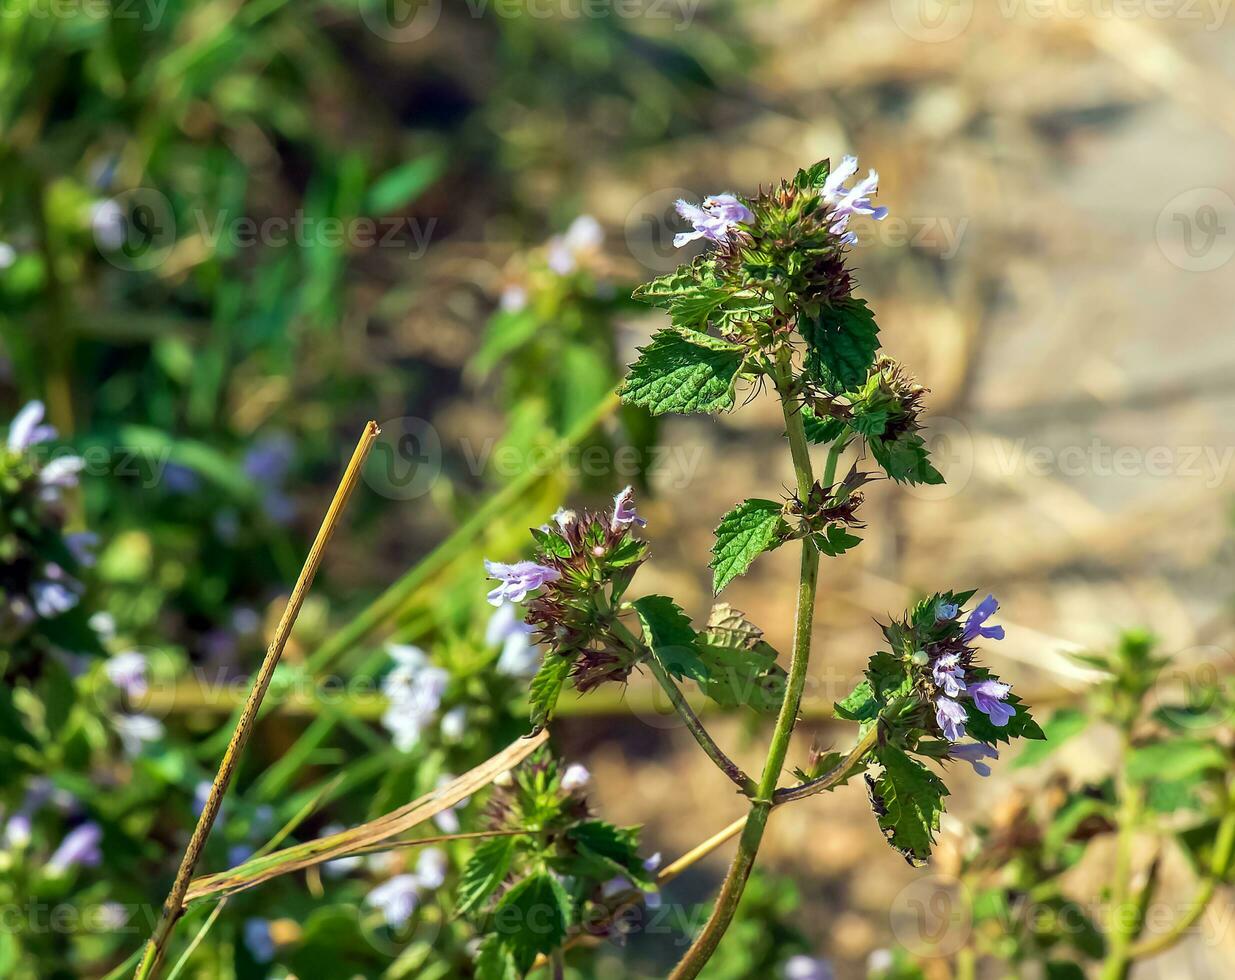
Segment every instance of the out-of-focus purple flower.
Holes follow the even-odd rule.
[[[201,488],[201,481],[197,472],[190,466],[176,462],[168,462],[163,471],[163,482],[170,493],[177,495],[189,495],[194,494]]]
[[[581,255],[599,250],[604,241],[604,232],[602,226],[593,216],[584,214],[577,217],[564,234],[551,238],[547,245],[547,262],[552,271],[562,276],[568,275],[576,269]]]
[[[949,755],[953,758],[968,762],[979,776],[988,777],[991,773],[991,768],[982,760],[999,758],[998,751],[988,744],[981,742],[973,742],[954,745],[949,749]]]
[[[17,254],[15,249],[8,242],[0,242],[0,270],[8,269],[16,262]]]
[[[45,870],[52,875],[63,874],[75,866],[90,867],[97,866],[102,860],[100,845],[102,837],[101,828],[95,822],[86,822],[71,830],[65,837],[45,865]]]
[[[244,942],[254,960],[259,963],[268,963],[274,958],[276,951],[276,946],[271,934],[270,925],[267,919],[254,917],[246,919],[243,924],[243,930]]]
[[[295,517],[295,506],[283,490],[283,485],[295,455],[295,446],[291,439],[284,435],[271,435],[261,439],[245,453],[242,465],[245,474],[261,489],[263,508],[270,519],[276,523],[287,524]]]
[[[573,763],[567,767],[561,778],[561,788],[568,793],[583,789],[589,784],[591,777],[589,770],[581,764]]]
[[[526,559],[510,565],[486,560],[485,565],[488,577],[498,580],[500,584],[488,593],[487,598],[490,604],[496,607],[505,602],[517,603],[523,601],[528,593],[560,578],[560,572]]]
[[[76,562],[83,567],[88,568],[93,566],[97,560],[93,550],[99,545],[99,536],[93,532],[83,531],[66,534],[63,539],[66,547]]]
[[[400,751],[407,752],[417,745],[423,731],[431,722],[440,708],[441,700],[450,679],[449,673],[442,668],[430,664],[423,650],[413,646],[393,645],[387,649],[397,666],[383,679],[382,689],[390,704],[382,719],[383,726],[391,733],[393,742]]]
[[[1004,627],[1000,626],[986,626],[982,625],[999,609],[999,604],[993,595],[988,595],[967,617],[964,628],[963,637],[967,642],[980,637],[1001,640],[1005,637]]]
[[[967,712],[961,704],[951,698],[944,696],[939,696],[935,699],[936,719],[946,738],[950,741],[956,742],[965,737],[965,725],[967,721]]]
[[[148,661],[144,655],[136,651],[129,651],[113,655],[104,665],[104,672],[113,685],[119,689],[128,697],[134,699],[144,696],[148,689],[147,677]]]
[[[456,743],[461,741],[466,731],[467,713],[464,707],[458,706],[443,714],[439,723],[439,729],[442,739],[447,743]]]
[[[869,216],[876,220],[883,220],[888,214],[888,208],[873,205],[869,197],[877,192],[879,176],[872,168],[867,176],[851,188],[845,188],[844,183],[857,173],[858,163],[856,156],[846,156],[839,167],[829,175],[821,192],[822,199],[831,206],[834,222],[830,231],[841,236],[845,244],[856,244],[856,234],[846,230],[850,217],[856,214]]]
[[[115,251],[126,243],[126,218],[123,208],[114,200],[108,199],[95,202],[90,208],[89,219],[96,243],[102,248],[109,251]]]
[[[6,845],[10,848],[23,848],[30,842],[32,835],[32,820],[29,814],[19,811],[7,820],[4,830],[4,838]]]
[[[442,886],[445,881],[449,865],[445,854],[439,849],[430,847],[421,851],[417,861],[414,874],[421,888],[425,890],[434,890]]]
[[[117,715],[113,719],[113,725],[121,741],[122,746],[127,755],[134,757],[140,754],[145,743],[156,741],[164,736],[164,728],[161,722],[150,716],[142,714]]]
[[[993,679],[987,679],[969,685],[969,692],[979,710],[988,715],[992,723],[1000,727],[1006,726],[1016,712],[1013,708],[1004,703],[1010,692],[1010,686]]]
[[[611,530],[616,531],[634,525],[645,527],[647,522],[637,514],[633,498],[634,494],[633,487],[627,486],[614,497],[614,509],[611,521]]]
[[[31,595],[36,613],[40,618],[49,619],[71,610],[78,604],[79,596],[63,582],[50,581],[34,582],[31,587]]]
[[[955,698],[966,690],[966,686],[963,669],[959,665],[959,653],[946,653],[937,658],[932,668],[933,677],[935,682],[944,692],[948,697]]]
[[[526,308],[528,301],[528,290],[522,283],[510,283],[503,287],[499,297],[499,308],[504,312],[512,314],[518,313]]]
[[[401,874],[384,882],[368,892],[364,899],[365,904],[380,910],[386,923],[390,928],[397,929],[405,925],[414,913],[419,901],[420,884],[416,876],[411,874]]]
[[[72,488],[78,485],[78,476],[85,466],[85,461],[82,457],[71,455],[62,455],[54,458],[45,464],[39,474],[39,479],[42,486],[44,499],[57,500],[59,490]]]
[[[682,200],[676,201],[676,209],[679,215],[692,224],[693,231],[678,233],[674,240],[675,247],[682,247],[695,240],[706,239],[715,242],[724,242],[737,225],[754,221],[752,212],[735,196],[727,193],[705,198],[701,206]]]
[[[57,432],[52,426],[43,424],[45,408],[42,402],[36,400],[28,403],[19,411],[10,424],[7,445],[11,452],[20,453],[35,445],[56,438]]]
[[[824,959],[799,954],[789,958],[784,965],[782,973],[785,980],[833,980],[834,973],[830,962]]]

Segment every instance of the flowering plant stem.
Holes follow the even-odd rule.
[[[671,975],[671,980],[687,980],[696,977],[714,953],[732,919],[754,864],[774,799],[803,696],[809,663],[820,556],[815,544],[807,536],[803,541],[791,663],[785,693],[773,732],[765,764],[737,851],[723,884],[712,914],[701,932]],[[799,497],[804,500],[809,497],[814,481],[808,443],[796,399],[789,352],[782,347],[775,363],[774,381],[785,423]],[[832,480],[843,445],[833,444],[828,460],[826,482]]]
[[[135,973],[135,980],[150,980],[157,975],[176,924],[184,912],[184,900],[195,870],[245,746],[255,725],[262,702],[305,598],[320,565],[324,552],[351,494],[359,480],[362,466],[380,431],[375,422],[369,422],[351,458],[304,563],[219,767],[169,893],[163,905],[159,919]]]

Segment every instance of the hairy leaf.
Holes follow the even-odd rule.
[[[706,668],[695,650],[696,635],[688,617],[669,597],[652,595],[634,600],[632,604],[638,613],[643,629],[645,642],[664,669],[678,678],[689,676],[702,684],[709,679]]]
[[[714,413],[733,408],[735,378],[742,366],[745,355],[743,348],[700,334],[687,338],[674,330],[664,330],[655,335],[648,346],[640,349],[640,358],[632,367],[622,389],[623,401],[646,408],[654,415],[669,413]]]
[[[550,719],[564,685],[573,666],[573,659],[550,651],[545,655],[541,666],[531,682],[529,690],[529,701],[531,709],[531,721],[535,732],[543,729]]]
[[[885,812],[878,820],[890,844],[912,862],[924,862],[930,855],[943,810],[943,798],[950,794],[939,778],[895,746],[888,745],[878,749],[877,756],[884,770],[875,784]]]
[[[485,938],[480,947],[475,964],[475,980],[520,980],[520,972],[510,950],[498,935],[492,934]]]
[[[730,581],[747,570],[759,554],[772,550],[780,545],[787,530],[782,514],[782,505],[776,501],[755,498],[744,501],[725,515],[716,529],[711,564],[714,571],[713,592],[718,595]]]
[[[562,885],[553,875],[547,872],[538,872],[520,881],[504,894],[493,914],[493,926],[503,945],[510,950],[519,969],[527,971],[539,953],[548,954],[558,947],[564,939],[571,915],[570,899]]]
[[[778,653],[763,638],[763,632],[725,602],[712,608],[707,629],[699,635],[696,646],[707,670],[708,679],[700,685],[705,694],[724,707],[748,706],[757,711],[770,714],[778,711],[783,698],[786,673],[777,663]]]
[[[807,440],[812,444],[819,445],[831,443],[840,438],[845,431],[846,425],[842,420],[829,416],[820,416],[808,405],[801,410],[801,415]]]
[[[864,301],[850,297],[835,304],[822,306],[816,316],[803,316],[799,321],[799,330],[807,346],[806,369],[818,382],[845,391],[855,388],[865,382],[879,347],[878,329],[872,312]]]
[[[464,915],[479,907],[493,895],[509,873],[512,861],[518,845],[518,838],[513,836],[492,839],[481,844],[476,850],[464,869],[458,890],[458,901],[457,914]]]
[[[868,444],[876,460],[887,475],[897,483],[916,485],[941,485],[945,482],[943,477],[932,465],[925,442],[918,433],[903,433],[893,441],[874,436],[868,439]]]

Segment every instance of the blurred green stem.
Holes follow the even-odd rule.
[[[708,922],[671,975],[671,980],[690,980],[698,975],[715,951],[732,920],[757,856],[798,715],[807,676],[819,566],[819,552],[809,537],[802,540],[801,564],[791,664],[784,697],[771,740],[762,776],[734,858]],[[782,410],[800,499],[807,500],[814,483],[809,448],[800,411],[796,402],[790,354],[786,348],[781,348],[774,367],[774,379]],[[834,474],[840,450],[833,445],[827,468]]]
[[[1112,879],[1110,908],[1107,924],[1108,951],[1101,974],[1102,980],[1125,980],[1131,966],[1130,949],[1140,929],[1140,919],[1132,894],[1132,869],[1135,838],[1143,810],[1144,796],[1143,788],[1133,783],[1127,776],[1127,761],[1131,746],[1130,725],[1123,733],[1118,786],[1119,793],[1118,832],[1116,847],[1116,861]]]

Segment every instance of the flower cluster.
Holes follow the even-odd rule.
[[[84,589],[75,572],[93,563],[94,536],[86,532],[66,533],[65,491],[75,486],[85,462],[79,456],[61,455],[42,463],[31,450],[56,438],[56,430],[45,422],[42,402],[28,403],[11,422],[4,451],[0,458],[0,644],[16,644],[40,621],[52,620],[76,608]]]
[[[387,926],[393,929],[400,929],[406,925],[423,899],[424,895],[439,888],[445,881],[449,865],[444,852],[434,848],[426,848],[420,852],[413,871],[396,875],[378,885],[368,892],[364,900],[365,905],[378,910]]]
[[[487,574],[499,583],[488,593],[489,602],[500,609],[507,603],[527,603],[526,624],[538,641],[549,648],[548,657],[568,658],[577,688],[583,692],[606,680],[625,680],[635,663],[633,652],[612,632],[612,614],[638,566],[646,559],[646,544],[630,532],[646,523],[635,511],[631,487],[616,495],[612,511],[605,514],[558,510],[551,524],[532,532],[540,548],[535,558],[510,564],[486,561]]]
[[[388,652],[396,664],[383,680],[382,689],[389,704],[382,718],[382,725],[390,732],[394,744],[401,752],[410,752],[420,741],[422,733],[437,716],[450,678],[448,671],[431,663],[424,651],[415,646],[394,644],[388,647]],[[443,723],[448,730],[462,721],[456,714],[449,723],[443,717]]]

